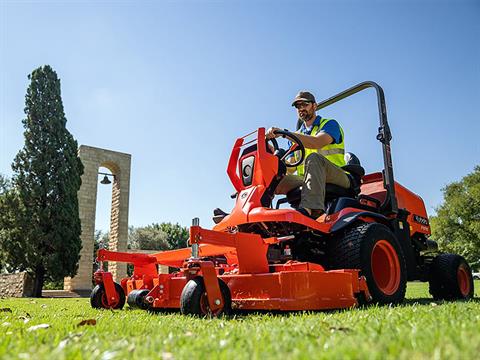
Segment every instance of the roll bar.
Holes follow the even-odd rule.
[[[382,211],[390,211],[394,213],[398,213],[398,206],[395,191],[393,169],[390,142],[392,138],[391,132],[388,124],[384,93],[383,89],[376,83],[372,81],[365,81],[354,86],[327,99],[317,103],[317,110],[324,108],[352,95],[368,88],[372,87],[376,90],[379,114],[380,122],[380,126],[378,130],[377,138],[382,144],[384,164],[383,176],[384,182],[384,188],[388,191],[385,200],[381,206]]]

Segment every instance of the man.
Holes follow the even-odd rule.
[[[301,201],[298,211],[305,215],[315,219],[325,212],[325,187],[327,182],[346,188],[350,186],[349,178],[340,167],[345,165],[344,154],[344,138],[343,131],[338,122],[332,119],[326,119],[316,115],[316,101],[314,95],[306,91],[302,91],[297,94],[292,104],[296,108],[299,119],[303,122],[296,134],[305,147],[305,159],[303,163],[288,173],[278,185],[276,190],[276,194],[285,194],[298,186],[302,186]],[[273,133],[280,128],[272,127],[266,133],[267,138],[279,137]],[[297,175],[290,174],[296,170]]]

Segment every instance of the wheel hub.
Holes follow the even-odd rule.
[[[371,258],[372,275],[377,286],[385,295],[392,295],[398,290],[401,278],[401,271],[400,264],[397,253],[393,246],[386,240],[379,240],[375,245],[372,251]]]
[[[458,268],[457,273],[457,279],[459,286],[460,291],[463,296],[468,296],[470,292],[470,286],[469,275],[466,269],[462,266]]]

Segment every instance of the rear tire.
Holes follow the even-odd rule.
[[[202,277],[198,277],[188,281],[181,293],[180,302],[180,309],[182,314],[198,316],[213,316],[217,317],[225,314],[227,315],[231,313],[231,295],[228,286],[220,279],[218,279],[224,305],[222,309],[217,310],[216,312],[212,312],[209,307],[205,285]]]
[[[125,303],[125,294],[123,289],[120,284],[114,283],[115,287],[119,300],[115,303],[111,305],[108,305],[106,293],[105,288],[103,283],[94,287],[91,293],[90,298],[91,307],[99,309],[101,308],[108,309],[122,309]]]
[[[429,289],[430,293],[435,300],[467,300],[472,298],[474,293],[474,286],[472,272],[467,262],[462,256],[454,254],[440,254],[434,258],[430,268]]]
[[[342,237],[335,238],[330,241],[328,254],[329,258],[329,269],[360,269],[360,275],[365,276],[369,291],[372,297],[372,302],[380,304],[395,304],[400,303],[404,300],[407,280],[406,262],[399,244],[394,235],[387,226],[377,223],[363,223],[346,231]]]

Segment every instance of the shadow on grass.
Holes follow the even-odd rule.
[[[446,304],[451,303],[460,303],[469,302],[480,303],[480,297],[475,297],[467,301],[463,300],[448,301],[442,300],[434,300],[433,298],[429,297],[423,297],[421,298],[413,298],[405,299],[404,303],[397,305],[400,306],[410,306],[419,304],[422,305],[429,305],[433,303],[435,303],[438,305]]]
[[[247,318],[259,315],[267,315],[273,317],[288,317],[293,315],[310,314],[329,314],[342,313],[346,311],[369,311],[372,307],[383,308],[403,308],[417,306],[440,306],[455,303],[464,303],[468,302],[473,303],[480,303],[480,297],[477,296],[472,299],[467,301],[461,300],[452,301],[436,300],[430,297],[407,298],[400,304],[390,305],[392,304],[381,305],[371,304],[363,305],[353,308],[314,310],[280,311],[282,310],[248,310],[234,309],[231,314],[221,316],[222,319],[233,319],[231,320]],[[137,308],[133,308],[126,306],[123,311],[146,311],[154,316],[181,314],[179,309],[151,309],[145,310]],[[212,316],[206,316],[203,318],[212,318]]]
[[[373,305],[375,304],[364,305],[354,308],[315,310],[282,311],[278,310],[241,310],[237,309],[233,310],[231,314],[227,315],[222,315],[220,318],[227,320],[236,320],[247,319],[254,316],[262,316],[267,315],[274,318],[281,317],[289,317],[293,315],[312,314],[331,314],[342,313],[346,311],[367,311],[373,307],[384,308],[401,308],[417,306],[431,306],[433,305],[440,306],[453,303],[463,303],[467,302],[480,303],[480,296],[467,301],[458,300],[454,301],[443,301],[445,300],[436,301],[432,298],[428,297],[422,297],[420,298],[413,298],[405,299],[404,303],[393,305]],[[151,309],[147,312],[155,316],[168,315],[176,314],[180,315],[179,309]],[[212,316],[206,316],[202,318],[212,318]],[[138,309],[130,309],[129,311],[136,310]],[[203,317],[196,317],[200,319]]]
[[[353,308],[335,309],[320,310],[296,311],[273,311],[235,310],[233,316],[237,318],[245,318],[257,315],[269,315],[273,317],[287,317],[292,315],[307,314],[321,314],[319,313],[329,314],[342,313],[346,311],[367,311],[373,307],[384,308],[403,308],[417,306],[431,306],[435,304],[439,306],[455,303],[480,303],[480,296],[466,301],[462,300],[450,301],[439,300],[437,301],[432,298],[426,297],[416,298],[405,299],[405,301],[400,304],[391,305],[391,304],[380,305],[370,304]]]

